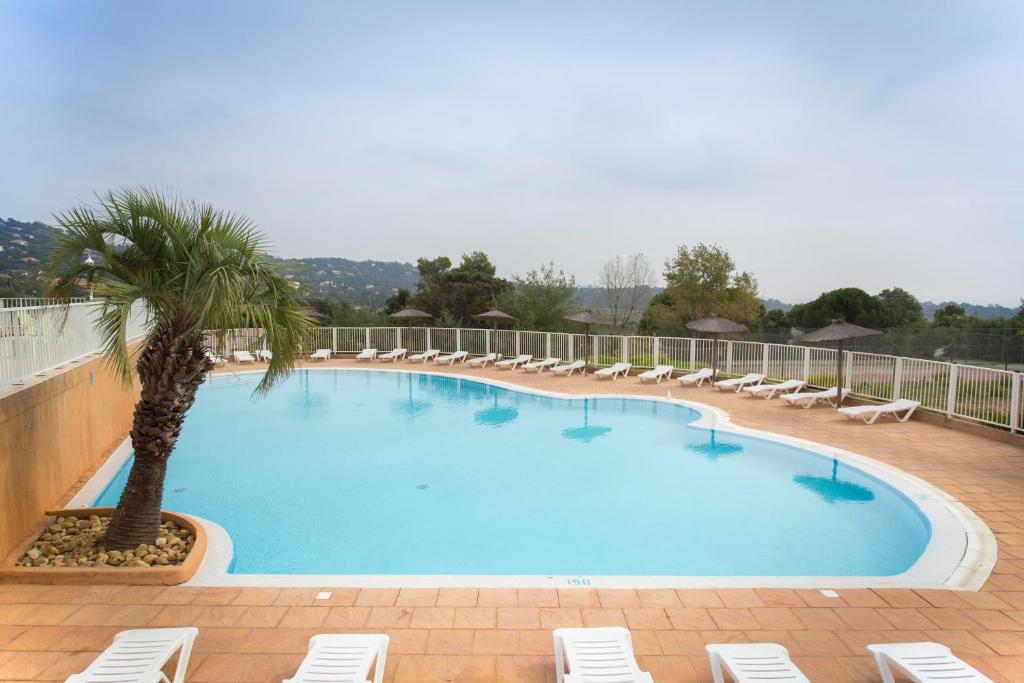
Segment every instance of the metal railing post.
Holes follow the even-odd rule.
[[[947,397],[946,415],[947,419],[951,419],[955,413],[957,392],[958,374],[958,365],[952,364],[949,371],[949,379]]]
[[[365,327],[365,343],[364,348],[370,348],[371,344],[370,340],[371,336],[371,332],[369,327]]]
[[[762,348],[762,369],[761,374],[768,378],[769,352],[769,344],[764,344]]]
[[[490,353],[491,351],[490,334],[491,330],[485,330],[485,355]],[[496,344],[496,339],[495,342]]]
[[[426,342],[424,351],[431,349],[431,328],[427,327],[425,330],[425,342]]]
[[[571,361],[575,361],[574,342],[574,334],[569,333],[567,337],[567,347],[568,359]]]
[[[338,328],[334,326],[331,330],[331,348],[332,354],[338,353]]]
[[[689,351],[689,370],[696,370],[696,338],[690,338]]]
[[[896,357],[894,364],[892,390],[892,395],[891,397],[893,401],[900,399],[902,394],[903,364],[903,359],[900,357]]]
[[[624,337],[620,337],[621,343],[620,342],[621,350],[621,358],[622,362],[629,362],[629,337],[622,336]]]
[[[660,346],[658,337],[653,337],[653,352],[652,365],[656,367],[659,363],[660,359]]]
[[[456,351],[462,351],[461,342],[461,328],[456,328]]]
[[[809,382],[810,378],[810,347],[804,347],[803,358],[803,381]]]
[[[1011,433],[1015,433],[1021,430],[1021,404],[1022,384],[1024,384],[1024,375],[1018,372],[1012,374],[1011,387],[1010,412],[1010,425]]]
[[[396,338],[395,348],[402,348],[403,339],[402,338],[402,328],[398,327],[399,328],[395,328]]]
[[[730,339],[727,343],[726,364],[726,374],[733,374],[733,343]],[[719,340],[715,339],[713,343],[717,344]]]
[[[547,331],[546,336],[546,346],[545,357],[549,359],[552,355],[551,350],[551,333]]]

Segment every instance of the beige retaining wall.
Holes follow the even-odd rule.
[[[98,357],[0,394],[0,558],[4,557],[28,534],[37,528],[45,510],[59,506],[67,494],[83,476],[91,472],[100,462],[129,432],[134,405],[138,396],[138,388],[127,389],[117,380]]]

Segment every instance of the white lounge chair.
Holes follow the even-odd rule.
[[[747,386],[752,386],[761,384],[765,380],[765,375],[758,373],[749,373],[742,377],[717,381],[713,383],[713,387],[723,390],[727,389],[736,391],[737,393]]]
[[[198,630],[194,627],[125,630],[115,635],[113,643],[96,658],[84,672],[72,675],[66,679],[67,683],[184,683],[190,655]],[[173,679],[169,679],[161,671],[174,654],[180,650]]]
[[[585,375],[587,371],[587,363],[583,360],[577,360],[567,364],[556,366],[550,369],[552,373],[561,375],[570,376],[577,370]]]
[[[769,400],[780,394],[800,392],[806,385],[806,382],[802,380],[791,379],[780,383],[774,384],[762,384],[743,388],[743,392],[753,396],[757,396]]]
[[[532,355],[528,354],[521,354],[513,358],[496,362],[495,367],[499,369],[507,369],[514,370],[521,365],[530,362],[532,359]]]
[[[663,379],[670,379],[675,368],[671,365],[657,365],[654,369],[643,372],[639,374],[639,378],[642,383],[648,380],[655,380],[658,384]]]
[[[283,683],[365,683],[369,681],[369,674],[371,667],[375,668],[373,683],[383,682],[389,636],[381,634],[318,634],[311,638],[307,654],[293,677],[284,680]]]
[[[227,360],[221,356],[212,352],[211,350],[206,350],[205,353],[206,357],[210,359],[214,364],[215,366],[220,365],[226,364]]]
[[[501,355],[492,352],[476,358],[467,361],[467,364],[472,367],[485,367],[488,363],[492,363],[498,361]]]
[[[629,631],[621,627],[604,627],[600,628],[560,628],[553,631],[557,683],[653,683],[653,679],[649,673],[641,671],[634,655]]]
[[[440,365],[443,364],[452,365],[456,362],[464,362],[468,355],[468,351],[456,351],[456,352],[443,356],[439,356],[435,358],[435,362]]]
[[[310,360],[323,361],[328,361],[331,357],[331,349],[318,349],[310,355]]]
[[[239,351],[234,351],[232,355],[234,362],[239,364],[246,363],[255,363],[256,359],[248,350],[241,350]]]
[[[824,401],[834,406],[837,395],[837,391],[835,387],[825,390],[809,392],[799,392],[779,395],[779,397],[791,405],[801,406],[806,409]],[[849,389],[843,388],[843,399],[849,394]]]
[[[530,371],[535,370],[538,374],[542,373],[545,368],[552,368],[560,364],[561,358],[549,357],[543,360],[530,362],[523,365],[522,368],[525,371]]]
[[[255,354],[256,358],[261,361],[270,362],[273,357],[272,351],[264,349],[256,350]]]
[[[893,667],[917,683],[947,682],[964,683],[992,683],[991,679],[985,676],[954,655],[948,646],[932,642],[873,644],[867,646],[868,651],[874,656],[881,676],[884,683],[896,683],[892,671]]]
[[[391,351],[378,355],[376,360],[383,361],[389,361],[396,362],[400,359],[405,359],[408,350],[404,348],[396,348]]]
[[[683,386],[689,385],[702,386],[705,380],[711,380],[715,372],[710,368],[703,368],[695,372],[684,375],[677,378],[678,382]]]
[[[866,424],[873,424],[880,416],[892,416],[902,423],[908,421],[912,415],[921,404],[917,401],[906,399],[900,399],[883,405],[863,405],[839,408],[839,412],[850,418],[862,418]]]
[[[426,351],[412,355],[406,359],[410,362],[416,362],[425,363],[439,355],[440,351],[437,349],[428,349]]]
[[[736,683],[760,683],[764,681],[785,681],[789,683],[810,683],[809,679],[797,668],[790,658],[787,649],[781,645],[770,643],[737,643],[733,644],[709,644],[705,646],[709,659],[714,683],[727,683],[723,673],[727,671]]]
[[[372,360],[376,357],[377,353],[377,349],[373,348],[365,348],[355,356],[355,359],[359,361],[367,361]]]
[[[609,367],[598,370],[594,373],[597,378],[610,378],[614,381],[619,376],[627,376],[632,366],[630,363],[620,362]]]

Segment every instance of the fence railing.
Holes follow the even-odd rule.
[[[444,353],[465,350],[474,356],[494,352],[507,356],[530,354],[536,357],[558,357],[565,361],[584,359],[595,366],[607,366],[617,362],[628,362],[638,368],[650,368],[660,364],[669,364],[682,371],[710,367],[717,351],[718,367],[723,374],[735,376],[753,372],[765,374],[769,380],[802,379],[815,388],[835,387],[836,349],[744,341],[697,338],[592,335],[550,332],[444,328],[369,327],[365,328],[315,328],[306,341],[305,350],[328,349],[334,354],[355,353],[367,347],[384,352],[401,347],[415,353],[432,347]],[[1018,432],[1024,430],[1024,381],[1021,373],[990,368],[878,354],[844,351],[844,384],[854,396],[883,401],[905,398],[920,401],[923,409],[953,417],[969,419]],[[239,330],[226,337],[218,349],[227,354],[237,349],[258,350],[264,343],[260,330]]]
[[[102,340],[96,330],[94,323],[101,306],[99,302],[83,302],[64,307],[49,305],[36,305],[0,308],[0,390],[12,385],[21,384],[29,378],[63,366],[95,353],[101,349]],[[139,338],[145,331],[145,310],[138,305],[132,312],[127,331],[129,339]]]
[[[9,308],[19,308],[54,305],[56,300],[37,297],[17,297],[15,298],[0,298],[0,309]],[[83,303],[89,300],[85,298],[72,298],[69,303]]]

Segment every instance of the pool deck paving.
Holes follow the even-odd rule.
[[[0,682],[59,681],[85,668],[120,629],[192,625],[201,628],[186,680],[201,683],[280,681],[294,672],[313,634],[325,632],[385,632],[391,639],[384,679],[398,683],[459,681],[546,682],[555,680],[551,630],[560,627],[621,625],[630,629],[640,665],[659,683],[711,682],[703,645],[715,642],[781,642],[812,681],[864,682],[881,680],[864,646],[878,642],[934,641],[943,643],[995,681],[1024,681],[1024,448],[916,420],[901,425],[889,420],[869,426],[848,420],[825,408],[805,410],[706,388],[681,388],[676,382],[641,385],[637,377],[603,382],[591,376],[567,378],[502,371],[398,364],[402,368],[479,376],[546,390],[580,394],[672,395],[724,409],[736,424],[811,440],[884,461],[932,483],[966,504],[986,522],[998,541],[998,562],[981,591],[885,589],[837,589],[838,597],[827,597],[819,590],[765,588],[720,590],[445,588],[366,589],[325,587],[331,598],[317,601],[317,588],[239,588],[0,585]],[[316,366],[364,367],[368,364],[336,359]]]

